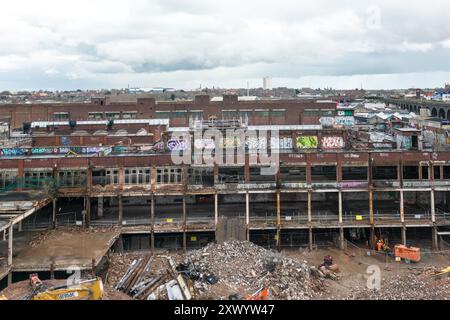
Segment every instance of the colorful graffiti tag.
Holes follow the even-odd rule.
[[[271,140],[271,149],[278,149],[285,150],[289,150],[293,148],[293,142],[291,137],[284,137],[276,138],[272,137]]]
[[[259,138],[252,137],[248,137],[246,141],[246,147],[250,150],[263,150],[267,149],[267,139],[264,137],[257,137]]]
[[[167,141],[167,148],[171,151],[182,151],[187,149],[188,147],[187,142],[184,140],[176,139],[172,139]]]
[[[296,140],[296,147],[299,149],[313,149],[318,147],[318,140],[317,136],[298,136]]]
[[[322,144],[322,148],[327,149],[339,149],[344,147],[344,141],[342,137],[332,136],[326,136],[328,137],[323,137],[321,142]]]

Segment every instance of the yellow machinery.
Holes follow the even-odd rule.
[[[98,300],[102,299],[104,290],[102,281],[99,277],[91,280],[83,281],[77,284],[60,286],[49,288],[42,292],[33,293],[30,299],[33,300]]]

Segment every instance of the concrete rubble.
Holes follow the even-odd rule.
[[[435,275],[438,270],[428,269],[423,270],[411,270],[410,273],[393,275],[390,277],[382,279],[380,290],[363,288],[354,291],[354,293],[348,299],[381,300],[450,300],[450,278],[446,277],[442,278],[436,278]]]
[[[254,292],[263,287],[267,287],[269,291],[269,298],[276,299],[309,299],[319,295],[323,290],[323,284],[322,275],[318,272],[315,277],[311,272],[306,261],[300,261],[285,257],[280,253],[268,250],[249,242],[232,241],[221,244],[210,244],[204,248],[190,253],[183,262],[191,261],[200,273],[212,274],[218,278],[218,283],[239,288],[247,288],[248,293]],[[204,282],[198,286],[200,293],[207,292],[213,285]]]

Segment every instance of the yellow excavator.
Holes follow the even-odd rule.
[[[57,286],[46,288],[36,274],[32,274],[30,277],[30,284],[33,291],[22,298],[24,300],[102,300],[104,289],[102,280],[98,276],[97,278],[79,282],[74,284]],[[6,296],[1,296],[0,300],[7,300]]]

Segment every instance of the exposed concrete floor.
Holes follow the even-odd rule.
[[[49,270],[53,262],[55,270],[65,269],[71,266],[77,266],[83,268],[88,268],[92,267],[92,259],[95,259],[96,263],[104,256],[114,242],[118,234],[116,231],[105,231],[89,232],[83,231],[75,232],[72,230],[60,230],[48,231],[40,234],[37,241],[33,241],[31,247],[29,242],[17,239],[14,244],[14,253],[13,265],[14,270]]]

